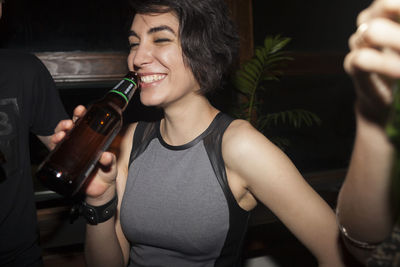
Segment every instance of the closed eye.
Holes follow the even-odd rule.
[[[129,43],[129,49],[136,48],[139,44],[140,43]]]
[[[154,42],[157,43],[170,42],[171,40],[167,38],[157,38],[159,39],[155,39]]]

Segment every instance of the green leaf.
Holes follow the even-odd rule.
[[[241,92],[246,95],[250,95],[253,90],[253,84],[248,81],[248,80],[241,77],[237,77],[234,81],[234,84],[237,90]]]
[[[262,79],[262,81],[279,81],[279,78],[277,76],[271,75],[267,75],[269,76],[264,76]]]
[[[263,72],[264,68],[263,64],[257,59],[255,57],[252,61],[254,65],[258,68],[260,72]]]
[[[255,50],[255,55],[257,59],[261,62],[264,62],[265,61],[265,57],[263,51],[264,50],[258,49]]]
[[[257,82],[260,76],[260,74],[257,70],[253,70],[255,69],[249,64],[246,64],[244,67],[244,73],[248,76],[252,78],[255,82]]]
[[[256,60],[251,60],[253,61],[249,61],[247,65],[246,65],[251,71],[252,72],[259,77],[261,74],[263,70],[262,65],[261,67],[258,63],[258,66],[256,62],[259,62]]]
[[[260,123],[263,127],[267,127],[276,126],[279,124],[286,124],[293,127],[298,128],[304,125],[310,126],[315,125],[320,125],[321,121],[317,115],[311,112],[305,110],[299,109],[294,109],[296,110],[291,110],[273,113],[266,115]]]
[[[240,70],[239,69],[238,74],[242,79],[246,79],[250,82],[251,82],[255,87],[258,80],[257,77],[253,77],[251,73],[250,73],[245,70]]]
[[[283,38],[285,39],[281,39],[275,40],[275,44],[274,42],[273,45],[271,49],[271,52],[269,53],[274,53],[282,49],[289,43],[291,39],[289,38]]]

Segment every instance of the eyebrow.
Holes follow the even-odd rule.
[[[175,35],[176,35],[175,31],[170,27],[166,25],[162,25],[160,26],[154,27],[148,30],[147,33],[150,34],[151,34],[163,31],[168,31]],[[132,36],[139,37],[135,31],[130,30],[128,36]]]

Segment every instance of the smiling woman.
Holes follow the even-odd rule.
[[[170,102],[180,98],[188,97],[192,94],[196,94],[200,87],[194,77],[190,67],[185,64],[179,37],[179,23],[177,19],[173,14],[168,12],[157,16],[140,14],[136,15],[132,25],[130,39],[131,52],[128,57],[128,67],[137,72],[141,80],[141,101],[144,105],[165,107]]]
[[[174,26],[175,30],[169,29],[181,43],[181,47],[185,63],[191,67],[196,78],[200,82],[202,93],[205,93],[219,87],[224,74],[228,72],[233,60],[236,58],[239,46],[239,41],[235,27],[231,22],[229,14],[223,14],[223,19],[217,19],[216,16],[221,15],[216,12],[220,7],[207,8],[202,9],[194,7],[184,1],[181,8],[176,7],[176,14],[171,14],[175,17],[176,23]],[[144,14],[158,13],[161,14],[172,11],[174,7],[154,6],[137,6],[137,12]],[[158,42],[167,41],[162,38],[158,38]],[[224,1],[220,1],[219,5],[225,5]],[[206,33],[202,30],[205,28],[209,30]]]
[[[134,12],[129,38],[131,48],[128,57],[128,68],[138,73],[140,80],[140,99],[144,105],[162,108],[163,118],[154,122],[140,122],[131,124],[123,132],[119,143],[115,144],[117,157],[108,151],[102,154],[99,167],[94,170],[93,179],[86,189],[86,199],[84,205],[95,212],[118,203],[114,216],[100,223],[89,221],[86,230],[85,254],[89,266],[228,266],[241,266],[241,250],[250,212],[259,201],[275,213],[278,217],[315,256],[319,262],[334,266],[342,266],[336,242],[338,232],[333,211],[305,181],[288,157],[246,121],[236,120],[221,112],[207,100],[205,93],[219,89],[237,57],[239,38],[223,0],[140,0],[132,2]],[[67,131],[71,125],[59,125],[58,130]],[[74,115],[80,116],[78,108]]]

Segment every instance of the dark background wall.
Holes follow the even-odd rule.
[[[281,34],[293,38],[291,46],[292,49],[304,51],[347,51],[347,40],[350,35],[356,28],[356,18],[358,13],[372,2],[371,0],[358,0],[356,1],[342,0],[331,1],[327,0],[309,0],[305,1],[283,0],[278,1],[264,0],[253,0],[254,27],[255,39],[255,43],[261,43],[266,35],[271,34]]]
[[[127,22],[128,8],[126,0],[71,0],[67,1],[55,0],[9,0],[3,5],[4,13],[3,18],[0,22],[0,47],[15,47],[36,51],[107,50],[121,50],[126,49],[126,40],[125,35],[128,24]],[[347,51],[347,38],[355,28],[355,20],[357,13],[368,5],[372,1],[368,0],[349,1],[345,0],[330,1],[326,0],[311,0],[305,1],[283,0],[278,1],[264,0],[253,0],[254,28],[255,43],[259,45],[267,34],[280,34],[294,38],[290,48],[303,51]]]
[[[254,38],[255,46],[262,45],[265,36],[279,34],[292,39],[287,48],[294,55],[294,62],[297,68],[295,73],[289,71],[281,77],[280,83],[271,84],[271,91],[266,97],[266,112],[297,108],[301,108],[314,112],[322,119],[322,125],[299,129],[295,129],[288,127],[281,127],[269,130],[265,135],[283,135],[289,137],[292,144],[285,150],[302,172],[326,170],[347,167],[348,162],[353,143],[354,129],[353,103],[354,99],[353,85],[350,79],[343,71],[342,64],[344,56],[348,51],[347,41],[349,37],[356,28],[356,18],[358,13],[370,4],[371,0],[361,0],[357,1],[339,0],[335,1],[321,0],[296,1],[288,0],[272,1],[264,0],[253,0],[254,32]],[[313,66],[310,74],[309,68],[311,64],[309,58],[314,59],[317,65]],[[298,57],[305,54],[308,56]]]
[[[115,0],[111,1],[101,0],[70,0],[66,1],[58,0],[39,0],[35,1],[25,0],[9,0],[3,6],[3,17],[0,21],[0,48],[16,48],[34,52],[65,51],[108,51],[123,50],[127,51],[128,45],[126,36],[129,25],[128,20],[128,5],[126,0]]]

